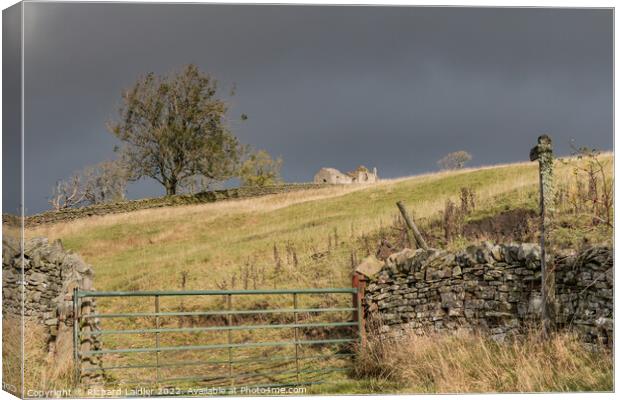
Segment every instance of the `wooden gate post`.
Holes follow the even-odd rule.
[[[365,276],[357,272],[353,272],[352,283],[352,287],[357,289],[357,292],[353,294],[353,298],[352,305],[355,310],[353,311],[354,319],[358,324],[358,333],[361,347],[365,347],[366,339],[365,320],[364,316],[363,301],[365,292],[366,280]]]
[[[550,137],[546,135],[541,135],[538,139],[537,145],[530,150],[530,161],[539,161],[540,205],[540,222],[541,272],[542,316],[543,334],[547,337],[555,325],[555,276],[553,260],[548,253],[550,249],[548,248],[549,236],[552,220],[552,214],[554,203],[553,170],[553,161],[552,142]]]

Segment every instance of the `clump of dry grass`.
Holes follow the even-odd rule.
[[[355,378],[397,383],[402,392],[463,393],[587,391],[613,391],[613,358],[608,349],[588,347],[571,333],[558,333],[546,341],[536,332],[501,343],[494,341],[482,335],[464,331],[453,333],[429,333],[424,335],[408,334],[398,339],[385,340],[377,336],[371,337],[359,352],[354,372]]]
[[[23,335],[20,327],[21,323],[20,318],[6,316],[3,320],[2,326],[3,346],[3,381],[7,389],[18,396],[22,394],[22,355],[21,351],[22,339],[24,344],[23,377],[24,394],[35,392],[39,393],[54,390],[65,390],[74,387],[72,372],[73,363],[71,350],[65,348],[52,358],[48,353],[46,340],[45,326],[34,321],[26,320],[24,324]]]
[[[22,356],[21,352],[22,340],[20,321],[18,318],[5,317],[2,323],[2,361],[3,383],[5,390],[17,396],[21,395],[22,391]]]

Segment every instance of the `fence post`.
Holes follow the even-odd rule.
[[[300,382],[300,376],[299,359],[299,355],[298,332],[298,326],[297,328],[298,320],[298,312],[297,314],[298,302],[297,293],[293,293],[293,298],[294,318],[294,322],[295,326],[294,330],[295,352],[296,371],[297,381],[298,385]]]
[[[552,213],[554,204],[553,170],[553,161],[552,142],[550,137],[546,135],[541,135],[537,141],[537,145],[530,150],[530,160],[533,161],[537,160],[539,164],[540,204],[540,227],[541,233],[540,237],[541,255],[541,284],[542,306],[542,316],[543,334],[547,337],[555,325],[555,272],[554,263],[549,254],[549,239],[552,222]]]
[[[364,316],[363,303],[366,281],[365,276],[354,271],[352,279],[352,287],[358,290],[353,295],[353,309],[354,307],[353,316],[355,317],[352,319],[358,323],[358,334],[360,342],[360,346],[363,347],[366,342],[365,321]]]
[[[158,384],[160,380],[160,357],[159,348],[160,346],[159,331],[156,331],[155,335],[156,355],[156,384]],[[155,314],[156,312],[155,321],[156,329],[159,330],[160,326],[160,322],[159,317],[160,307],[159,296],[155,294]]]
[[[73,355],[74,359],[74,376],[76,384],[79,384],[81,375],[80,367],[79,352],[80,343],[79,332],[79,318],[78,289],[76,286],[73,290],[73,331],[74,353]]]
[[[428,246],[426,243],[417,226],[411,217],[408,213],[404,204],[402,201],[398,201],[396,204],[399,209],[408,228],[407,233],[408,238],[412,242],[410,246],[414,246],[416,244],[410,239],[412,234],[418,247],[428,251]]]

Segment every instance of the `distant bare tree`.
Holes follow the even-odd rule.
[[[55,211],[59,211],[65,209],[77,206],[84,202],[85,196],[82,186],[82,177],[78,174],[74,174],[71,178],[57,181],[56,185],[53,190],[49,202]]]
[[[120,161],[106,161],[93,166],[86,167],[82,172],[84,179],[84,190],[85,200],[92,204],[121,201],[125,199],[125,194],[128,181],[128,173],[124,164]]]
[[[443,169],[449,170],[456,169],[460,169],[464,167],[466,163],[472,159],[472,155],[467,152],[463,150],[454,152],[448,154],[436,162]]]
[[[83,205],[104,203],[124,200],[127,183],[127,172],[123,163],[119,161],[106,161],[93,166],[88,166],[81,170],[73,174],[70,178],[63,180],[59,180],[53,190],[49,202],[56,211]]]

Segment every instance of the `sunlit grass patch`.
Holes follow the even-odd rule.
[[[532,332],[523,337],[499,343],[482,335],[463,331],[455,333],[428,333],[424,335],[409,334],[397,341],[381,340],[377,337],[370,337],[367,346],[360,351],[355,367],[355,376],[363,380],[388,381],[397,386],[401,392],[418,393],[463,393],[609,391],[613,391],[613,354],[605,348],[587,346],[574,335],[567,333],[560,333],[545,341],[538,333]]]

